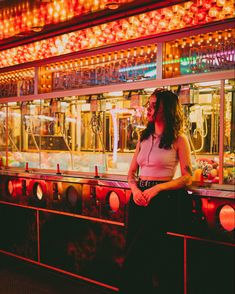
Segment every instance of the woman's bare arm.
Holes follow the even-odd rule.
[[[177,178],[167,182],[159,184],[143,192],[144,197],[146,198],[148,202],[155,196],[160,192],[166,190],[173,190],[185,187],[191,184],[192,182],[192,171],[190,153],[190,148],[189,143],[186,136],[184,135],[180,135],[175,144],[175,148],[177,149],[181,171],[181,176]]]
[[[128,178],[127,176],[129,186],[133,193],[137,188],[137,182],[136,178],[138,169],[139,167],[137,162],[137,158],[140,148],[140,142],[138,141],[135,152],[132,159],[129,169],[128,174]]]
[[[137,183],[137,179],[136,179],[138,168],[139,170],[139,166],[137,162],[137,158],[140,148],[140,142],[138,141],[134,155],[132,159],[128,173],[128,183],[133,195],[133,198],[134,202],[138,205],[145,206],[148,204],[143,196],[142,191],[138,188]]]

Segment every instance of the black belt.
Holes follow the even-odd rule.
[[[149,180],[141,180],[141,178],[138,182],[138,186],[141,187],[152,187],[158,184],[165,182],[165,181]]]

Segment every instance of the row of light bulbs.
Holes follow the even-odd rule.
[[[157,50],[157,46],[154,44],[151,45],[131,48],[131,49],[119,51],[115,51],[111,53],[72,60],[70,61],[58,63],[54,63],[41,68],[41,72],[55,72],[67,70],[72,70],[77,69],[84,66],[98,65],[105,62],[120,61],[126,58],[135,58],[138,56],[145,56],[148,54],[153,53],[156,57]],[[214,47],[215,45],[213,41],[223,43],[228,40],[234,40],[235,33],[235,29],[229,29],[222,31],[217,31],[181,39],[175,40],[171,42],[167,42],[167,48],[174,48],[178,51],[170,50],[169,54],[166,54],[164,58],[165,61],[169,60],[178,59],[180,53],[178,50],[181,48],[191,47],[197,45],[199,46],[203,43],[207,44],[212,42]],[[0,82],[8,81],[13,80],[20,80],[26,78],[34,78],[34,69],[27,69],[13,72],[9,72],[0,74]],[[231,45],[233,43],[229,41]]]
[[[34,70],[33,68],[31,69],[23,70],[11,72],[4,73],[0,74],[0,83],[8,81],[16,80],[14,81],[21,80],[29,78],[34,78]]]
[[[72,70],[77,69],[84,66],[98,65],[104,63],[104,62],[121,61],[125,58],[136,58],[136,56],[145,56],[151,53],[156,54],[157,50],[157,46],[153,43],[152,45],[137,47],[126,50],[112,52],[107,54],[92,56],[90,57],[77,59],[65,62],[55,63],[50,64],[40,68],[42,74],[42,78],[45,78],[44,72],[55,72],[67,70]],[[34,69],[26,69],[28,70],[23,70],[11,72],[4,73],[0,74],[0,82],[5,81],[16,80],[20,80],[26,78],[34,78]]]
[[[213,46],[215,45],[214,42],[219,43],[217,42],[221,42],[223,43],[228,41],[229,40],[234,40],[235,34],[235,29],[229,29],[227,30],[221,31],[217,31],[213,33],[211,32],[207,34],[201,34],[199,35],[186,38],[175,40],[171,42],[170,43],[173,48],[182,47],[180,48],[191,47],[195,45],[201,46],[199,45],[213,43],[212,47]]]
[[[63,70],[68,70],[77,69],[81,67],[88,66],[102,65],[102,63],[106,63],[118,61],[122,61],[125,59],[137,58],[138,56],[143,57],[145,57],[151,53],[156,55],[157,51],[157,47],[154,43],[153,45],[137,47],[126,50],[112,52],[112,53],[105,54],[93,56],[73,60],[65,62],[58,63],[54,63],[50,65],[45,66],[44,68],[46,72],[55,72]]]
[[[39,60],[83,50],[91,49],[108,45],[157,34],[165,32],[207,23],[226,19],[234,17],[234,5],[233,0],[226,0],[226,6],[221,6],[214,0],[206,0],[207,8],[200,5],[197,0],[194,0],[164,8],[122,19],[73,32],[36,42],[0,51],[0,67],[5,67],[32,61]]]
[[[91,13],[97,11],[104,10],[109,3],[110,5],[114,2],[120,5],[124,3],[132,2],[133,0],[63,0],[45,1],[41,1],[37,0],[33,5],[30,1],[26,1],[10,7],[0,10],[0,39],[8,38],[13,36],[22,34],[32,30],[36,32],[41,31],[45,25],[55,24],[61,22],[67,21],[75,17],[85,14]]]

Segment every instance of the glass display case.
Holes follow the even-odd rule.
[[[29,68],[25,70],[20,70],[12,72],[1,73],[0,76],[0,98],[3,97],[13,97],[20,96],[29,95],[34,93],[34,68]]]
[[[166,42],[164,47],[163,76],[165,78],[169,78],[192,74],[194,74],[221,71],[234,68],[235,58],[235,29],[228,29],[226,30],[221,30],[204,34],[200,34],[173,40],[175,41]]]
[[[156,62],[157,46],[154,44],[151,45],[138,47],[132,47],[126,50],[115,51],[97,55],[93,55],[88,57],[49,64],[40,68],[39,81],[39,93],[45,93],[49,92],[74,89],[122,83],[147,80],[156,79]]]
[[[55,1],[29,1],[8,7],[0,15],[0,37],[3,45],[0,49],[0,210],[0,252],[93,283],[117,292],[120,271],[124,258],[125,239],[128,220],[128,209],[131,192],[127,179],[128,171],[139,139],[147,123],[147,107],[151,95],[156,88],[164,88],[175,92],[179,97],[184,117],[184,132],[190,144],[193,176],[193,183],[185,188],[188,196],[182,204],[181,197],[177,197],[174,217],[176,226],[168,229],[167,235],[173,248],[177,239],[177,250],[182,252],[178,259],[181,269],[177,273],[185,293],[197,289],[205,292],[213,286],[217,289],[233,289],[230,267],[232,258],[228,251],[234,239],[235,132],[235,78],[234,74],[235,54],[234,0],[153,1],[113,0],[67,0]],[[221,280],[218,287],[214,280],[222,274],[227,278]],[[182,176],[179,164],[176,169],[175,178]],[[182,223],[182,211],[188,220]],[[206,252],[200,245],[201,240],[207,248]],[[209,265],[198,275],[204,264]],[[202,262],[197,262],[200,253]],[[14,224],[19,218],[19,225]],[[212,248],[212,255],[207,257]]]
[[[127,175],[131,159],[141,132],[146,123],[145,112],[145,106],[153,89],[146,88],[132,91],[106,92],[95,95],[75,96],[20,102],[11,102],[1,105],[1,149],[3,164],[6,164],[6,151],[7,149],[9,167],[23,167],[28,163],[29,168],[37,168],[55,170],[58,164],[63,172],[94,172],[96,165],[100,173],[120,174]],[[234,184],[235,175],[234,160],[234,110],[234,90],[235,80],[224,80],[224,114],[221,118],[221,81],[217,81],[186,84],[179,86],[169,86],[168,88],[179,93],[179,98],[182,104],[185,120],[185,132],[189,140],[192,152],[192,158],[194,174],[194,181],[201,181],[202,177],[205,182],[212,183],[219,183],[220,153],[220,130],[222,121],[224,125],[223,182],[229,184]]]
[[[234,117],[233,113],[235,112],[234,105],[234,79],[224,81],[224,89],[221,89],[222,86],[220,81],[204,82],[187,85],[183,85],[180,89],[179,97],[183,106],[185,117],[185,132],[189,140],[192,152],[192,158],[194,173],[194,181],[201,181],[203,176],[203,182],[215,183],[219,183],[219,178],[220,158],[223,158],[223,167],[222,171],[224,183],[231,184],[235,184],[234,141],[234,131],[231,129],[234,128]],[[221,92],[224,93],[224,112],[221,117]],[[224,137],[220,139],[220,134],[221,124],[223,124],[224,132]],[[223,140],[224,144],[223,150],[220,150],[220,140]]]
[[[58,166],[64,173],[87,172],[94,173],[97,166],[99,173],[127,175],[132,156],[141,132],[146,124],[146,104],[152,91],[157,87],[169,88],[179,94],[185,118],[185,130],[192,150],[193,180],[199,182],[234,184],[235,180],[234,155],[234,98],[235,80],[231,78],[235,60],[234,28],[228,26],[222,29],[206,30],[189,35],[163,40],[153,39],[142,44],[140,41],[103,50],[95,50],[78,55],[42,63],[38,66],[0,73],[0,95],[3,99],[0,103],[0,142],[1,164],[8,168],[25,168],[26,164],[31,169],[57,170]],[[178,168],[176,176],[180,173]]]
[[[223,168],[223,182],[227,184],[235,184],[235,86],[235,79],[227,81],[225,82],[229,83],[225,87],[225,94],[224,117],[224,136],[223,140],[224,144],[224,152],[223,157],[224,155]]]
[[[1,105],[2,140],[1,145],[3,164],[6,165],[6,159],[5,152],[7,149],[8,159],[8,165],[11,167],[24,167],[27,161],[29,168],[55,169],[58,163],[61,169],[67,171],[71,170],[84,172],[93,171],[96,164],[102,173],[109,171],[119,173],[126,173],[128,169],[128,165],[139,136],[139,132],[144,126],[145,119],[144,115],[145,109],[143,106],[147,100],[147,93],[141,89],[140,91],[112,92],[100,95],[80,96],[74,96],[43,100],[34,100],[23,102],[19,102],[7,103],[7,105]],[[119,161],[119,153],[122,159]],[[6,131],[6,124],[9,126]],[[8,137],[8,141],[3,138]]]

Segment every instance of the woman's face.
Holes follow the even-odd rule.
[[[154,118],[154,115],[156,106],[157,98],[155,95],[151,95],[149,101],[147,108],[147,118],[149,122],[162,121],[164,121],[163,110],[163,106],[161,102],[157,113]]]

